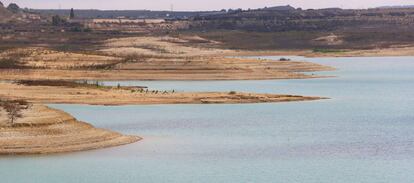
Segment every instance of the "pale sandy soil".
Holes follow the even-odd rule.
[[[267,94],[241,93],[237,92],[233,95],[229,92],[197,92],[193,93],[187,92],[168,92],[160,91],[157,93],[151,91],[147,92],[143,92],[120,89],[93,88],[79,87],[61,87],[39,86],[27,86],[8,83],[0,83],[0,97],[11,99],[21,99],[36,103],[53,103],[76,104],[105,105],[123,105],[146,104],[197,104],[220,103],[226,104],[237,103],[261,103],[278,102],[301,101],[324,99],[320,97],[309,97],[289,95]]]
[[[21,60],[27,64],[24,65],[37,68],[58,69],[66,69],[87,67],[92,66],[96,66],[120,62],[122,58],[88,54],[83,54],[66,52],[62,52],[40,49],[36,49],[31,52],[29,56]]]
[[[201,47],[193,47],[187,46],[178,43],[187,43],[191,41],[202,42],[207,42],[209,41],[199,37],[193,37],[175,38],[166,36],[164,37],[136,37],[122,38],[110,39],[104,42],[104,48],[99,51],[112,55],[122,56],[131,55],[148,55],[169,57],[186,56],[184,57],[204,56],[208,56],[220,54],[231,53],[234,51],[230,50],[220,49]],[[213,43],[218,43],[216,42],[210,42]]]
[[[19,58],[19,60],[22,64],[22,66],[30,67],[34,69],[52,69],[50,70],[59,69],[75,69],[93,67],[121,62],[122,58],[94,54],[78,53],[56,51],[44,48],[36,47],[30,48],[21,48],[9,50],[0,53],[0,58],[5,58],[12,57]]]
[[[17,53],[23,56],[20,60],[24,66],[29,66],[34,68],[20,70],[0,69],[0,80],[43,79],[49,79],[82,80],[86,79],[95,80],[253,80],[276,79],[293,79],[314,78],[319,76],[305,73],[317,71],[333,70],[333,68],[313,63],[297,61],[283,61],[235,58],[229,56],[252,55],[258,55],[266,53],[258,52],[239,52],[235,51],[210,48],[206,45],[215,45],[220,43],[194,36],[181,38],[165,37],[136,37],[112,39],[107,40],[101,45],[102,49],[92,53],[76,53],[60,52],[38,48],[26,48],[26,54],[23,49],[17,49]],[[203,43],[204,47],[198,46],[186,43]],[[0,57],[6,57],[7,53],[3,53]],[[8,53],[12,55],[16,53]]]
[[[78,121],[68,114],[58,110],[52,109],[39,104],[36,104],[24,112],[24,117],[17,120],[15,125],[12,127],[6,123],[8,122],[4,115],[0,116],[0,155],[16,155],[39,154],[59,153],[81,151],[104,148],[117,146],[132,143],[140,140],[140,138],[135,136],[127,136],[111,131],[95,128],[88,124]]]
[[[166,65],[162,66],[152,65],[138,66],[141,64],[128,64],[119,67],[126,69],[112,70],[62,70],[40,69],[30,69],[18,70],[14,69],[0,70],[0,80],[39,80],[43,79],[66,80],[255,80],[278,79],[296,79],[317,78],[321,76],[305,73],[303,72],[311,72],[333,70],[333,68],[307,62],[296,62],[290,61],[286,62],[272,61],[265,61],[253,60],[255,61],[244,60],[239,63],[230,65],[226,65],[225,61],[215,68],[212,68],[213,65],[201,66],[205,68],[196,68],[195,64],[186,66],[181,66],[184,64],[177,64],[176,66]],[[261,64],[255,64],[255,62],[261,62]]]

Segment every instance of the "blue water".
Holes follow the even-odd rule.
[[[338,71],[319,73],[325,75],[334,75],[338,77],[320,79],[304,80],[234,81],[143,81],[119,82],[123,85],[142,85],[161,90],[194,91],[241,91],[296,94],[331,97],[327,100],[304,102],[267,104],[222,105],[163,105],[111,107],[103,106],[68,105],[50,105],[56,108],[65,110],[81,120],[87,121],[99,127],[144,137],[142,142],[120,147],[86,152],[48,156],[4,157],[0,158],[0,182],[24,183],[29,182],[89,183],[184,182],[221,182],[334,183],[372,183],[387,182],[414,183],[414,57],[391,57],[373,58],[298,58],[336,67]],[[118,82],[105,82],[115,86]]]

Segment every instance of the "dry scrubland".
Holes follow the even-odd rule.
[[[304,72],[331,70],[332,68],[313,63],[296,61],[280,61],[233,58],[226,57],[251,54],[255,52],[241,52],[230,50],[214,48],[220,42],[210,41],[196,36],[178,37],[137,37],[110,39],[103,42],[96,51],[80,52],[61,52],[43,48],[12,49],[5,52],[0,55],[4,59],[11,57],[17,59],[14,66],[9,69],[2,69],[0,79],[7,80],[38,79],[54,79],[77,80],[89,79],[122,80],[231,80],[238,79],[242,80],[257,79],[289,79],[312,78],[318,76],[305,74]],[[14,68],[25,68],[23,69],[12,69]],[[257,55],[263,52],[256,52]]]

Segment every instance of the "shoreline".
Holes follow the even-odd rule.
[[[65,153],[92,150],[113,147],[134,143],[143,139],[137,136],[123,135],[119,133],[107,130],[97,128],[87,123],[79,121],[64,111],[53,109],[44,105],[44,103],[59,104],[111,105],[109,106],[130,105],[180,104],[236,104],[269,103],[322,100],[329,98],[299,96],[293,95],[259,94],[231,92],[227,93],[223,92],[176,93],[167,95],[148,94],[136,95],[125,89],[104,89],[60,87],[30,86],[26,86],[9,83],[0,83],[0,97],[26,100],[34,104],[31,108],[24,112],[23,118],[19,119],[13,126],[4,126],[5,122],[5,115],[1,115],[0,122],[0,155],[31,155]],[[94,97],[94,100],[86,100]],[[7,91],[14,91],[12,94]],[[23,96],[31,96],[26,98]]]
[[[330,50],[333,52],[325,52],[327,53],[319,52],[315,52],[312,50],[307,49],[297,50],[238,50],[235,51],[236,56],[295,56],[311,58],[315,58],[322,57],[320,58],[333,57],[407,57],[414,56],[414,46],[406,46],[396,46],[388,48],[368,49],[364,50],[344,49],[338,49],[335,53],[335,50]],[[234,56],[234,53],[232,53],[227,56]]]
[[[93,70],[81,70],[37,69],[4,69],[0,70],[0,80],[42,80],[46,79],[53,80],[105,80],[109,81],[120,80],[144,80],[148,81],[163,80],[191,81],[214,80],[249,80],[304,79],[318,78],[323,76],[313,75],[308,72],[332,71],[336,69],[334,68],[310,62],[298,61],[281,61],[269,60],[247,59],[235,59],[221,58],[217,62],[228,60],[229,63],[221,63],[217,65],[206,62],[200,63],[202,65],[195,68],[183,68],[179,65],[166,69],[161,68],[159,69],[154,68],[142,69],[131,69]],[[140,67],[137,62],[136,67]]]
[[[54,86],[28,86],[10,83],[0,83],[0,95],[4,98],[25,100],[33,103],[46,104],[44,103],[67,104],[78,104],[101,105],[111,105],[115,106],[120,105],[143,105],[166,104],[232,104],[255,103],[265,103],[280,102],[301,101],[327,99],[323,97],[300,96],[296,95],[267,94],[249,93],[232,91],[226,92],[175,92],[148,90],[148,91],[131,89],[119,89],[111,87],[107,88],[76,87]]]
[[[134,143],[143,139],[141,137],[125,135],[111,131],[97,128],[87,123],[78,121],[70,115],[68,113],[39,104],[34,104],[31,108],[24,112],[24,118],[18,120],[13,127],[4,126],[0,127],[0,155],[31,155],[50,154],[76,152],[106,148],[119,146]]]

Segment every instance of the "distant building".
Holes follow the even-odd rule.
[[[278,6],[270,7],[266,7],[265,10],[280,11],[289,11],[296,10],[295,8],[289,5],[285,5],[287,6]]]

